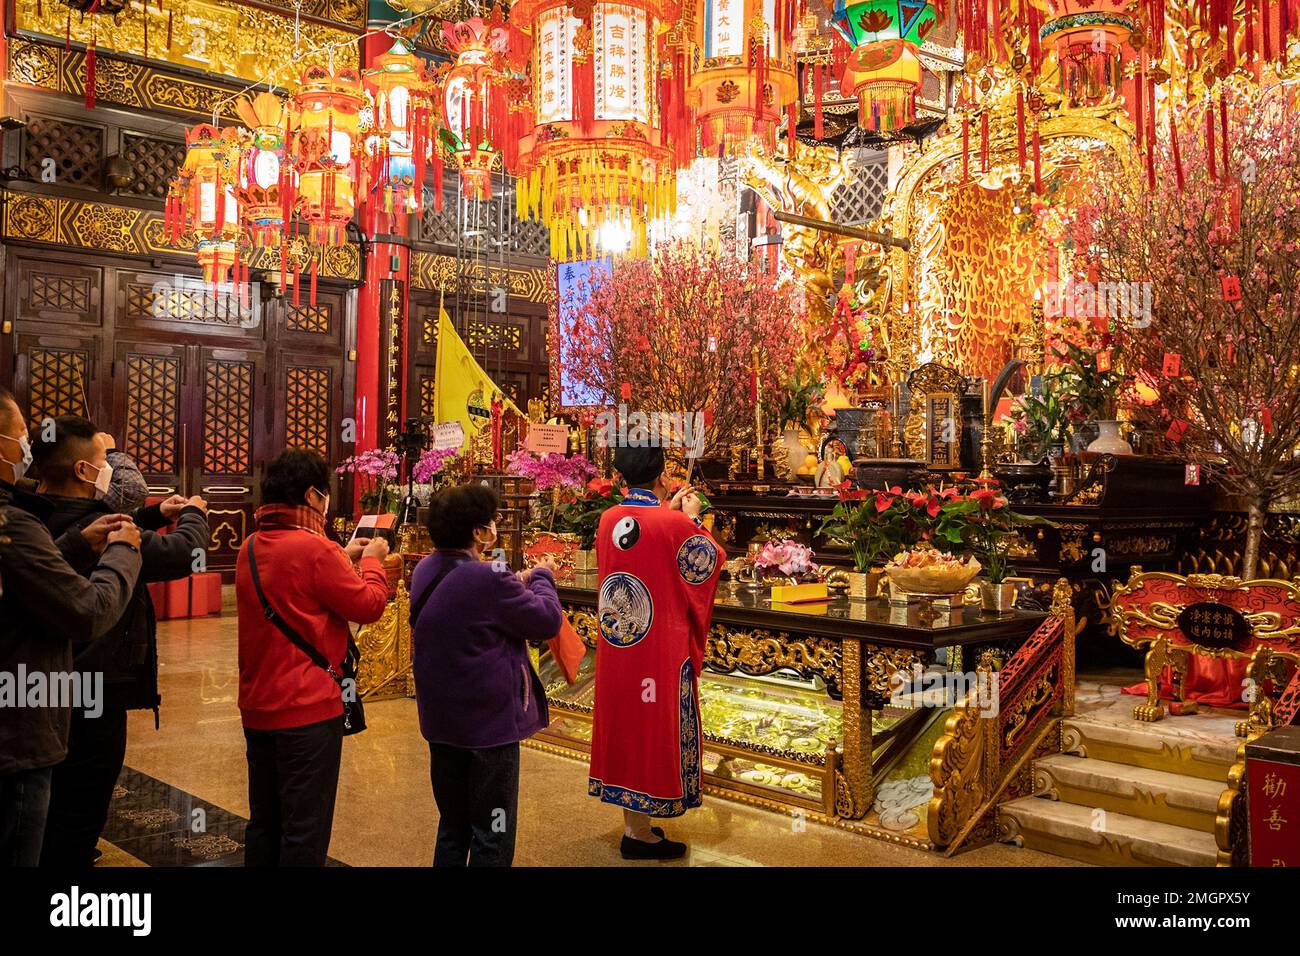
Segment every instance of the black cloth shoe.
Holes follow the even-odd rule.
[[[624,859],[634,859],[657,860],[677,859],[685,855],[688,849],[687,844],[664,839],[657,842],[643,842],[624,835],[621,842],[620,850]]]

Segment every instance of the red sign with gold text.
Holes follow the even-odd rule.
[[[1251,865],[1258,867],[1300,867],[1300,765],[1280,763],[1266,760],[1248,759],[1247,777]]]

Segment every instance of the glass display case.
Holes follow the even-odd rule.
[[[975,607],[931,608],[916,603],[905,607],[844,597],[809,607],[774,606],[766,592],[725,584],[719,588],[699,685],[705,780],[708,790],[755,805],[782,810],[801,809],[828,817],[867,821],[901,833],[923,834],[926,758],[918,749],[933,743],[946,710],[897,696],[899,670],[960,667],[962,656],[992,648],[1001,656],[1009,654],[1046,616],[1034,610],[992,615]],[[538,665],[551,711],[551,723],[532,740],[545,749],[581,756],[589,750],[594,686],[596,575],[580,574],[560,585],[560,595],[574,628],[589,648],[574,685],[569,684],[545,653]],[[881,787],[882,799],[876,800],[872,781]]]

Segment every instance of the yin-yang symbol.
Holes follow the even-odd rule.
[[[630,516],[625,516],[615,523],[612,533],[612,539],[615,546],[621,550],[628,550],[639,540],[640,530],[638,522]]]

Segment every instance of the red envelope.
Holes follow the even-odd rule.
[[[573,628],[567,616],[562,616],[562,623],[556,636],[548,640],[548,646],[552,656],[564,675],[567,682],[571,685],[576,682],[579,667],[585,655],[587,648]]]

